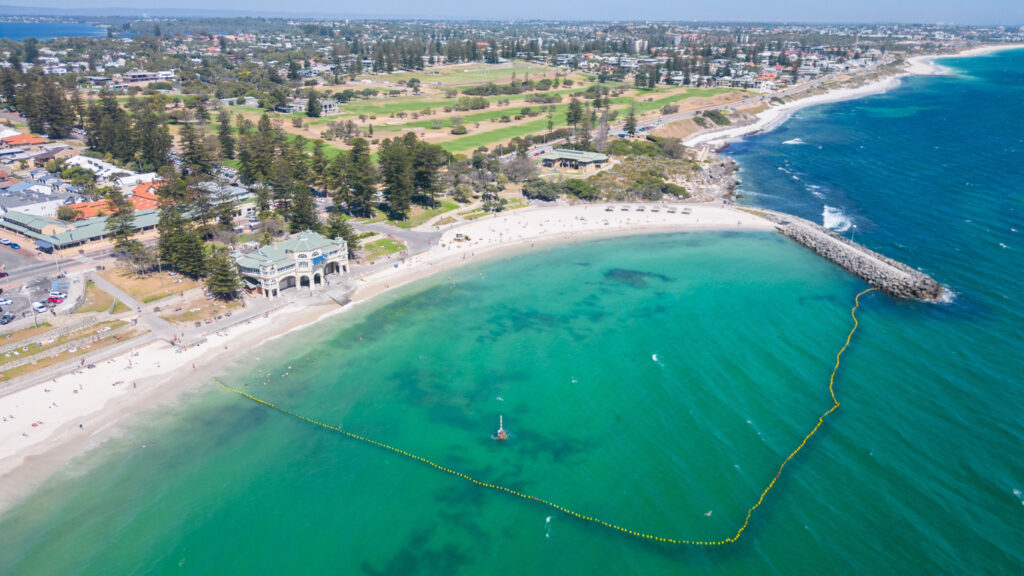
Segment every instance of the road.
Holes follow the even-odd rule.
[[[639,132],[646,132],[666,124],[694,117],[698,114],[713,110],[733,110],[740,107],[745,107],[769,101],[773,98],[786,98],[799,94],[838,77],[839,73],[832,73],[808,82],[790,87],[783,90],[754,97],[735,102],[708,106],[696,110],[661,116],[656,119],[637,122],[637,127]],[[535,145],[528,149],[527,156],[531,157],[550,151],[561,139]],[[624,129],[624,122],[617,122],[609,126],[609,135],[621,133]],[[514,157],[514,153],[503,155],[502,159],[508,159]],[[592,137],[597,137],[597,129],[593,129]]]
[[[353,228],[360,232],[371,231],[393,237],[406,245],[409,255],[414,255],[427,250],[438,241],[442,234],[442,231],[428,230],[412,230],[400,228],[389,224],[379,222],[370,224],[359,224],[353,223]]]

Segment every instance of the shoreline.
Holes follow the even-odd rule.
[[[719,205],[685,204],[691,214],[650,211],[655,205],[645,204],[645,212],[635,212],[638,203],[625,203],[632,209],[622,212],[623,203],[535,207],[501,213],[450,227],[429,250],[362,278],[362,283],[352,292],[352,303],[343,307],[321,301],[293,302],[265,316],[209,335],[206,343],[181,350],[164,341],[153,342],[110,359],[93,369],[73,370],[48,381],[0,398],[0,512],[26,498],[37,486],[78,457],[106,443],[123,437],[140,416],[156,408],[171,409],[190,394],[202,390],[214,376],[259,346],[344,313],[376,297],[447,270],[541,247],[627,235],[728,230],[773,231],[775,226],[760,217]],[[133,447],[142,448],[149,439],[128,439]],[[469,237],[468,241],[454,241],[457,233]]]
[[[771,131],[784,123],[800,109],[816,105],[856,99],[871,95],[880,94],[897,87],[902,83],[902,79],[911,76],[944,76],[953,74],[951,69],[934,62],[946,58],[983,56],[997,52],[1024,48],[1024,44],[999,44],[975,47],[953,54],[937,54],[913,56],[906,61],[903,71],[854,88],[842,88],[803,98],[764,110],[755,116],[759,119],[750,125],[695,135],[682,143],[690,147],[703,144],[722,149],[730,143],[750,135]]]
[[[209,335],[207,343],[181,350],[162,340],[143,345],[129,353],[118,355],[90,370],[75,370],[0,399],[0,512],[17,503],[47,478],[81,455],[124,434],[137,417],[155,408],[173,406],[189,394],[200,390],[216,375],[256,347],[345,312],[380,295],[454,268],[540,247],[627,235],[724,230],[775,230],[771,222],[721,205],[686,204],[693,214],[651,212],[652,204],[644,204],[646,211],[636,212],[638,203],[624,203],[632,208],[622,212],[620,204],[585,204],[524,208],[450,226],[431,249],[365,276],[351,293],[351,304],[343,307],[318,301],[294,301],[269,315]],[[1024,45],[993,45],[946,55],[921,55],[908,59],[906,71],[859,87],[834,90],[764,110],[754,124],[696,136],[684,144],[691,146],[698,143],[720,144],[780,126],[801,108],[881,93],[899,85],[903,76],[944,74],[948,69],[934,62],[943,58],[980,56],[999,51],[1024,48]],[[467,241],[455,241],[456,233],[469,237]]]

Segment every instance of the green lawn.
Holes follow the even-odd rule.
[[[324,156],[329,160],[334,158],[341,154],[342,150],[331,143],[327,141],[324,141],[323,150]],[[306,137],[305,150],[309,152],[313,152],[315,139],[307,138]],[[290,143],[292,141],[298,136],[290,133],[286,133],[286,137]]]
[[[404,112],[417,112],[429,107],[441,112],[445,106],[453,105],[457,99],[438,99],[434,96],[410,96],[391,98],[378,98],[367,100],[352,100],[341,105],[343,112],[335,115],[322,117],[308,122],[310,126],[325,124],[334,121],[355,118],[360,115],[377,116],[374,121],[376,130],[378,124],[392,119],[389,114]],[[493,104],[499,100],[508,100],[512,102],[521,102],[523,106],[541,106],[542,104],[524,102],[528,94],[558,94],[563,96],[563,104],[569,99],[567,95],[585,90],[590,84],[568,89],[552,90],[544,92],[534,92],[512,95],[485,96],[484,98]],[[515,114],[519,109],[514,106],[503,111],[496,109],[488,109],[471,114],[497,114],[499,117],[504,114]],[[414,121],[403,125],[429,127],[434,120],[427,119]],[[394,131],[401,128],[396,125],[393,126]]]
[[[407,247],[399,241],[389,238],[383,238],[362,245],[362,256],[364,260],[375,260],[404,250]]]
[[[540,79],[546,73],[553,76],[553,69],[540,64],[515,61],[511,67],[504,67],[500,68],[483,64],[477,64],[455,69],[439,71],[434,69],[415,72],[403,72],[390,74],[372,75],[364,75],[357,78],[373,79],[393,82],[406,81],[412,78],[417,78],[425,85],[429,85],[435,82],[440,82],[446,86],[455,86],[461,84],[467,84],[501,80],[510,77],[514,70],[518,78],[525,78],[527,74],[534,79]]]
[[[503,125],[499,124],[500,128],[486,131],[480,130],[439,144],[450,152],[470,152],[480,146],[487,146],[531,134],[540,134],[546,132],[548,120],[544,115],[535,119],[517,124]],[[559,107],[554,116],[554,127],[562,127],[566,125],[565,105]]]
[[[260,113],[260,114],[271,111],[266,109],[255,107],[242,105],[237,106],[232,106],[228,109],[234,114],[242,112],[247,112]]]
[[[452,201],[443,201],[441,205],[436,208],[430,209],[426,209],[404,221],[389,221],[389,223],[399,227],[407,229],[414,228],[421,225],[437,215],[456,209],[460,206]]]
[[[635,101],[636,113],[641,114],[654,110],[658,110],[668,104],[691,98],[710,97],[724,93],[735,92],[736,90],[729,88],[708,88],[704,89],[689,89],[685,92],[649,101]]]

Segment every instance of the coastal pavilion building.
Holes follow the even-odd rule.
[[[261,293],[267,298],[278,297],[281,291],[295,287],[326,287],[326,276],[348,272],[348,253],[346,241],[339,239],[330,239],[311,231],[304,231],[290,236],[283,240],[248,253],[234,252],[232,257],[237,265],[245,287],[252,292]]]
[[[599,169],[609,160],[606,154],[566,149],[555,149],[542,156],[541,161],[544,167],[552,168],[555,167],[567,168],[580,171],[585,173],[591,171]]]

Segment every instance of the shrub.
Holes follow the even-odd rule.
[[[464,135],[468,133],[468,131],[465,125],[459,124],[452,128],[451,134],[456,135]]]
[[[703,116],[718,125],[723,126],[730,125],[731,122],[725,115],[721,110],[709,110],[704,112]]]

